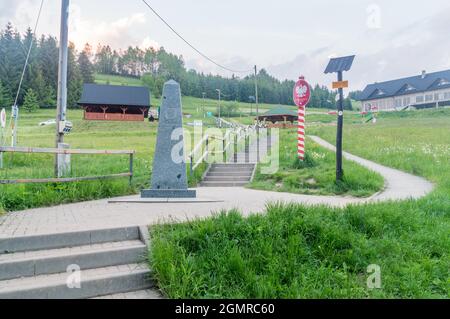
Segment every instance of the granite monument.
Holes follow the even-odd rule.
[[[141,198],[196,198],[196,190],[188,190],[188,185],[184,149],[184,144],[182,122],[182,111],[180,85],[174,79],[164,83],[162,104],[160,110],[156,147],[153,162],[153,167],[151,181],[151,189],[142,190],[141,194]]]

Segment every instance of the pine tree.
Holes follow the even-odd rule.
[[[39,107],[38,98],[36,94],[33,89],[29,88],[27,91],[24,99],[23,108],[29,112],[31,112],[37,110]]]
[[[86,43],[85,47],[78,57],[78,63],[81,75],[84,83],[93,83],[95,79],[94,78],[94,71],[95,71],[93,63],[91,61],[92,52],[90,45]]]
[[[344,99],[344,103],[343,106],[344,110],[353,110],[352,103],[351,99],[348,97]]]
[[[40,103],[41,103],[41,106],[49,108],[55,108],[56,106],[56,93],[52,86],[51,85],[47,85],[44,89],[44,93],[42,95]]]
[[[0,107],[7,107],[11,106],[12,102],[12,99],[10,95],[7,91],[6,86],[5,88],[0,80]]]
[[[74,44],[70,42],[68,53],[68,83],[67,108],[77,108],[77,103],[81,97],[83,81],[81,73],[78,65],[76,61],[76,50]]]

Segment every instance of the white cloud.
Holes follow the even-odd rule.
[[[185,60],[185,64],[188,69],[193,69],[199,72],[202,72],[206,74],[218,74],[229,77],[233,74],[238,77],[244,77],[250,73],[251,71],[247,73],[233,72],[228,71],[220,67],[200,56],[193,58],[189,58]],[[229,69],[238,71],[245,70],[250,70],[253,66],[249,59],[238,56],[215,56],[210,58]]]
[[[40,1],[27,0],[19,1],[0,1],[0,20],[1,28],[9,22],[12,22],[15,26],[19,25],[34,26],[37,17],[37,13],[40,5]]]
[[[149,37],[147,37],[141,42],[142,43],[138,46],[142,49],[150,48],[151,47],[155,49],[159,49],[161,47],[158,42],[157,42]]]
[[[135,33],[136,28],[144,27],[147,22],[144,13],[136,13],[126,17],[121,18],[111,22],[102,21],[102,22],[83,19],[82,11],[78,6],[74,5],[71,8],[71,12],[70,39],[75,43],[77,47],[81,47],[88,42],[92,45],[103,44],[107,44],[116,49],[127,48],[128,46],[132,46],[149,47],[147,46],[159,47],[158,43],[149,37],[147,37],[143,40],[138,36]]]
[[[341,56],[353,53],[357,54],[352,70],[344,75],[350,81],[351,89],[363,89],[368,83],[379,82],[419,74],[423,70],[430,72],[450,68],[450,43],[448,39],[448,30],[450,30],[450,8],[429,18],[418,21],[404,28],[381,35],[376,39],[379,43],[378,49],[364,50],[364,41],[355,41],[353,46],[348,46],[356,52],[341,51],[336,45],[321,51],[299,55],[291,61],[270,66],[268,70],[279,78],[296,79],[301,72],[313,83],[329,84],[334,80],[334,75],[324,75],[323,72],[330,57]]]

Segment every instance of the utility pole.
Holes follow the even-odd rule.
[[[254,68],[255,72],[255,97],[256,111],[257,117],[259,116],[259,112],[258,95],[258,90],[257,73],[257,67],[255,64]]]
[[[255,64],[254,68],[255,74],[255,98],[256,108],[257,124],[256,128],[257,134],[257,161],[259,164],[260,159],[259,144],[260,140],[259,139],[259,113],[258,94],[258,90],[257,71],[257,67]]]
[[[68,59],[68,32],[69,8],[70,0],[62,0],[61,13],[60,39],[59,58],[58,82],[57,103],[56,130],[56,148],[60,148],[64,142],[64,134],[63,129],[66,121],[67,99],[67,81]],[[55,176],[57,177],[61,176],[61,172],[60,168],[65,157],[56,154],[55,159]]]
[[[206,94],[204,91],[202,94],[202,105],[203,103],[202,107],[203,117],[207,116],[205,114],[205,98]]]
[[[219,100],[218,111],[219,125],[220,129],[222,127],[221,116],[221,91],[220,89],[216,89],[216,90],[218,93],[218,99],[219,97],[218,102]]]
[[[12,126],[11,146],[13,147],[16,147],[17,143],[17,129],[18,123],[19,109],[18,105],[13,105],[12,110],[13,121],[12,124],[13,128]]]

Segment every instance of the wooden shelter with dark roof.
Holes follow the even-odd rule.
[[[264,122],[268,121],[273,123],[274,124],[278,122],[282,122],[286,124],[287,122],[291,122],[292,124],[296,121],[298,120],[298,115],[296,111],[285,108],[280,106],[281,107],[274,108],[259,116],[258,119],[260,121],[264,121]]]
[[[78,103],[84,110],[84,120],[91,120],[127,121],[143,121],[148,115],[150,107],[150,93],[147,87],[127,86],[102,85],[92,84],[84,84],[83,88],[82,97]]]

